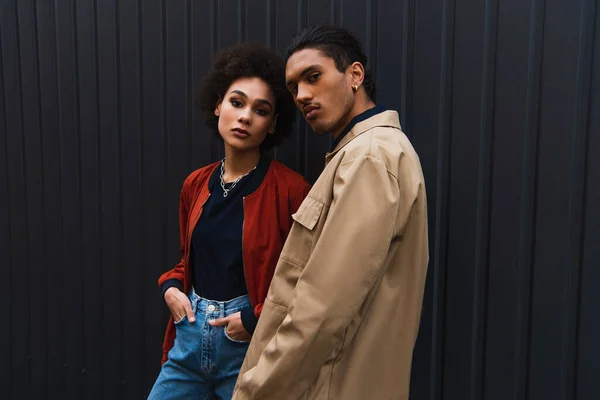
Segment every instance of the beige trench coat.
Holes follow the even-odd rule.
[[[396,111],[386,111],[358,123],[326,158],[326,167],[293,218],[294,223],[279,259],[261,316],[239,376],[233,398],[258,400],[301,399],[366,400],[408,399],[411,361],[419,324],[428,259],[428,241],[425,187],[419,158],[401,128]]]

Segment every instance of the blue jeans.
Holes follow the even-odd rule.
[[[248,296],[243,296],[227,301],[214,301],[201,298],[192,290],[189,297],[191,302],[192,309],[196,316],[196,322],[191,324],[186,317],[176,323],[176,336],[173,347],[168,354],[168,361],[164,364],[149,396],[150,400],[183,399],[231,399],[235,384],[248,347],[249,342],[239,342],[228,337],[225,332],[225,327],[213,327],[207,322],[230,315],[250,306]]]

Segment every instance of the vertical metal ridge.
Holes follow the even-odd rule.
[[[98,27],[98,0],[93,0],[94,21],[93,25],[94,47],[95,75],[96,94],[95,98],[96,118],[96,130],[97,134],[96,139],[96,154],[99,167],[101,163],[101,141],[100,137],[101,127],[100,96],[99,91],[100,86],[99,67],[99,50]],[[102,197],[102,183],[100,173],[100,168],[98,168],[98,193],[101,199]],[[103,232],[100,230],[99,239],[99,248],[103,249]],[[102,209],[101,202],[98,202],[98,217],[100,221],[102,217]],[[103,265],[103,255],[101,251],[99,255],[100,267],[101,269]],[[98,284],[102,285],[101,280]],[[102,292],[102,286],[99,291]]]
[[[61,99],[61,77],[60,68],[59,45],[58,23],[57,0],[52,0],[53,3],[55,36],[56,68],[57,92],[56,90],[57,100],[57,110],[58,114],[57,118],[58,132],[59,139],[58,140],[58,175],[57,173],[59,187],[58,188],[58,199],[60,207],[56,211],[59,215],[60,226],[59,227],[60,232],[59,243],[63,246],[60,252],[60,262],[56,269],[60,277],[64,276],[64,259],[66,258],[64,252],[64,217],[63,212],[64,200],[63,189],[64,191],[62,174],[63,168],[63,149],[61,144],[63,128],[62,111],[63,107]],[[66,342],[62,340],[59,344],[54,343],[55,346],[60,346],[60,353],[66,354]],[[61,304],[65,303],[64,299],[61,295]],[[64,317],[61,314],[61,319]]]
[[[29,219],[29,203],[27,175],[26,149],[24,126],[24,122],[23,83],[23,79],[21,71],[23,70],[23,59],[20,33],[19,10],[19,2],[15,2],[15,28],[16,48],[19,66],[17,76],[19,91],[20,123],[21,136],[20,138],[21,146],[22,168],[24,208],[25,210],[24,214],[25,244],[24,243],[26,254],[29,254],[29,249],[30,245],[29,240],[30,236]],[[27,319],[28,329],[27,352],[31,355],[31,302],[28,297],[27,302],[28,307],[27,311],[28,315],[28,321]],[[31,270],[28,256],[23,264],[26,271],[26,285],[29,288]],[[31,384],[31,368],[28,369],[27,383]],[[27,387],[27,393],[31,396],[31,388]]]
[[[371,38],[371,53],[369,57],[371,65],[370,67],[371,71],[377,71],[377,64],[378,66],[377,57],[377,52],[379,40],[378,29],[379,23],[378,0],[370,0],[372,9],[372,28],[371,26],[373,36]]]
[[[575,117],[573,123],[571,158],[571,178],[569,190],[568,240],[564,285],[563,333],[561,375],[562,396],[566,400],[574,399],[577,391],[576,381],[578,340],[577,336],[580,314],[581,260],[583,245],[582,240],[584,225],[583,209],[585,205],[587,146],[589,131],[589,107],[591,99],[591,74],[592,70],[595,20],[595,4],[590,0],[586,0],[582,3],[579,25],[579,37],[577,63],[575,110]]]
[[[334,24],[338,26],[343,27],[342,19],[343,17],[343,1],[345,0],[331,0],[335,2],[334,6],[332,9],[332,13],[335,12],[334,19]]]
[[[400,118],[403,130],[406,132],[410,132],[409,114],[408,105],[413,96],[413,85],[412,81],[414,77],[413,73],[414,55],[414,44],[415,18],[415,0],[404,0],[403,15],[403,30],[402,53],[401,100]]]
[[[1,93],[2,97],[0,101],[2,108],[2,121],[0,121],[4,130],[3,140],[4,158],[5,163],[4,168],[6,172],[5,189],[5,193],[8,194],[10,187],[9,163],[8,158],[8,143],[7,136],[8,128],[6,118],[7,113],[6,106],[6,97],[4,81],[4,52],[2,31],[0,28],[0,86],[2,89]],[[8,229],[7,234],[8,277],[8,289],[7,298],[12,298],[12,289],[11,280],[14,255],[12,249],[13,248],[12,227],[10,216],[11,215],[10,200],[6,197],[6,209],[4,213],[6,216],[6,225]],[[10,368],[13,364],[12,355],[12,351],[8,351],[6,355],[9,368],[7,368],[7,381],[9,385],[6,390],[10,394],[12,391],[12,368]],[[12,307],[8,306],[8,321],[12,326]],[[10,332],[8,336],[10,341]]]
[[[447,230],[449,216],[447,199],[450,191],[450,155],[452,96],[453,55],[455,19],[455,0],[443,0],[442,25],[442,40],[438,121],[438,132],[436,198],[434,245],[433,281],[432,322],[432,340],[430,386],[430,394],[431,400],[440,400],[443,396],[443,374],[445,318],[446,304],[445,299],[447,287],[446,273],[447,261],[447,244],[448,239]]]
[[[211,56],[213,56],[217,49],[218,41],[218,25],[217,21],[218,17],[218,0],[211,0],[209,4],[210,24],[210,38],[209,36]]]
[[[535,233],[533,226],[536,218],[535,203],[537,196],[537,172],[539,121],[539,103],[541,95],[540,90],[542,75],[543,43],[545,11],[545,0],[531,0],[531,9],[526,104],[526,114],[524,142],[524,150],[523,173],[521,191],[522,196],[521,207],[521,222],[519,232],[519,277],[517,285],[516,330],[516,343],[514,373],[514,400],[527,400],[529,388],[529,372],[530,362],[529,349],[531,341],[531,323],[530,319],[532,304],[531,297],[533,289],[533,281]]]
[[[218,48],[219,27],[218,20],[218,0],[211,0],[209,4],[210,24],[210,34],[209,39],[210,43],[211,63],[214,58],[214,55]],[[212,146],[211,147],[212,158],[220,158],[223,156],[223,152],[221,150],[222,147],[220,141],[213,135],[211,135],[210,138]]]
[[[486,0],[485,7],[484,46],[481,94],[481,114],[479,132],[479,151],[477,189],[475,251],[472,336],[471,349],[471,369],[470,396],[472,400],[482,398],[484,393],[486,326],[487,296],[489,269],[490,223],[492,164],[494,108],[496,51],[498,7],[497,0]]]
[[[591,85],[581,84],[588,89],[587,98],[587,120],[585,126],[586,132],[583,159],[583,179],[584,185],[582,201],[582,213],[585,213],[585,207],[588,203],[588,194],[587,190],[588,174],[588,163],[590,155],[590,149],[588,145],[590,141],[592,117],[589,106],[592,104],[592,94]],[[591,0],[593,4],[591,13],[593,20],[590,36],[590,48],[591,48],[589,60],[590,74],[588,82],[593,81],[594,66],[596,31],[599,27],[600,19],[597,18],[600,5],[597,0]],[[578,339],[573,350],[575,358],[574,361],[574,372],[575,376],[573,388],[573,399],[583,398],[587,393],[579,393],[579,364],[580,344]],[[578,282],[577,283],[577,318],[575,322],[577,335],[581,327],[581,312],[583,277],[583,265],[580,258]],[[580,257],[584,254],[585,248],[585,241],[581,239],[579,251]],[[581,228],[581,236],[584,236],[587,222],[583,217]]]
[[[193,159],[194,147],[195,125],[192,113],[194,108],[194,95],[193,62],[193,22],[192,18],[193,12],[193,2],[186,2],[185,9],[185,18],[187,26],[186,35],[187,46],[186,63],[187,72],[186,77],[186,122],[187,134],[189,135],[188,158],[188,169],[192,170],[194,164]]]
[[[196,120],[194,117],[196,102],[196,96],[195,94],[197,90],[196,80],[194,76],[195,55],[194,52],[194,2],[189,2],[186,11],[188,14],[188,44],[189,60],[188,58],[189,77],[188,100],[190,101],[190,105],[188,108],[189,115],[188,116],[189,120],[190,138],[190,149],[189,170],[191,171],[194,166],[194,155],[196,132]],[[164,251],[163,254],[167,254]]]
[[[115,50],[116,70],[117,77],[116,82],[117,97],[116,102],[117,125],[119,132],[117,143],[118,151],[117,163],[119,196],[118,197],[118,220],[119,243],[123,243],[125,235],[123,200],[124,189],[122,167],[123,169],[123,144],[121,138],[123,130],[122,122],[123,122],[122,104],[121,65],[121,14],[119,4],[119,0],[114,0],[115,4],[115,14],[116,42]],[[121,355],[125,354],[124,330],[120,330],[120,334],[119,353],[121,356],[117,367],[121,376],[123,375],[124,365],[124,357]],[[120,311],[124,309],[124,298],[123,294],[125,288],[124,279],[121,279],[119,287],[119,293]],[[124,246],[118,246],[118,256],[119,264],[123,266],[124,258]],[[121,395],[123,389],[121,386]]]
[[[364,44],[365,48],[365,52],[369,60],[372,60],[371,53],[371,48],[372,24],[372,4],[374,0],[367,0],[366,20],[366,40]]]
[[[308,124],[302,124],[301,119],[297,118],[296,126],[299,131],[298,140],[302,139],[300,133],[302,133],[303,139],[303,147],[302,149],[303,153],[301,157],[300,156],[301,164],[299,170],[302,174],[302,175],[306,177],[308,173],[308,164],[307,160],[308,156]],[[305,0],[297,0],[297,17],[296,24],[297,24],[296,31],[298,35],[308,24],[308,3],[304,8]]]
[[[73,0],[73,27],[74,33],[73,37],[74,43],[74,75],[75,80],[76,130],[78,157],[78,171],[77,175],[78,183],[78,198],[79,202],[78,213],[78,224],[79,238],[83,237],[83,225],[81,222],[83,219],[83,212],[82,208],[83,200],[82,175],[83,166],[81,154],[82,153],[81,126],[81,120],[80,75],[79,70],[80,66],[79,57],[79,48],[78,33],[79,24],[77,12],[77,1]],[[85,366],[85,340],[82,339],[80,344],[81,346],[80,353],[82,358],[82,362]],[[85,298],[85,293],[86,289],[85,280],[81,278],[81,285],[80,290],[82,299]],[[83,259],[83,252],[78,248],[77,253],[77,259]],[[84,307],[81,307],[81,321],[84,321],[85,317]],[[77,386],[82,394],[84,391],[83,383]],[[85,325],[79,327],[80,331],[85,332]]]
[[[277,51],[277,47],[276,18],[276,2],[273,0],[266,0],[266,4],[265,11],[266,15],[265,18],[267,24],[266,29],[266,45],[275,51]],[[278,155],[279,147],[276,146],[272,148],[273,155],[273,159],[278,160]]]
[[[145,164],[144,151],[145,147],[144,142],[144,127],[145,129],[144,119],[145,110],[144,103],[144,50],[143,52],[144,43],[142,9],[142,0],[138,0],[136,6],[138,17],[138,39],[137,48],[139,68],[138,85],[138,115],[140,132],[139,139],[139,151],[140,155],[139,160],[139,178],[141,199],[143,203],[137,208],[140,215],[139,235],[143,239],[145,230],[143,214],[143,209],[146,202],[146,187],[144,178]],[[142,330],[142,334],[138,335],[139,339],[138,345],[140,349],[140,354],[144,355],[146,344],[146,335],[144,335]],[[145,325],[146,317],[144,303],[142,300],[140,304],[139,316],[142,328]],[[140,393],[144,393],[144,370],[145,364],[141,369],[139,382],[140,388]],[[143,244],[140,248],[140,260],[144,260],[143,248]],[[144,288],[142,284],[141,291],[143,295]]]
[[[335,25],[337,21],[336,14],[336,7],[335,0],[329,0],[330,4],[330,18],[329,22],[331,25]]]
[[[276,45],[273,40],[276,40],[276,32],[273,31],[274,26],[273,14],[273,10],[274,6],[272,0],[266,0],[265,8],[264,10],[266,14],[266,34],[265,41],[267,46],[271,48],[276,50]]]
[[[303,17],[303,11],[304,9],[303,4],[303,0],[297,0],[296,7],[297,5],[297,18],[296,22],[297,26],[297,33],[299,33],[305,25],[305,20]]]
[[[98,0],[92,0],[93,24],[92,28],[93,40],[93,48],[92,50],[94,62],[93,70],[95,75],[94,84],[95,82],[95,126],[96,132],[95,145],[97,182],[96,183],[99,199],[102,199],[101,152],[101,128],[100,97],[99,90],[100,86],[99,67],[99,50],[98,27]],[[104,240],[102,229],[98,229],[98,243],[96,248],[99,252],[95,255],[98,257],[98,265],[100,272],[96,273],[101,277],[104,264],[104,256],[102,251]],[[96,222],[97,226],[101,226],[102,216],[102,206],[101,201],[98,201],[96,207]],[[103,283],[101,278],[97,282],[99,294],[103,292]],[[99,381],[103,382],[104,370],[99,367],[98,375],[100,376]],[[99,339],[101,345],[103,344],[104,336]],[[103,305],[98,305],[97,308],[101,310]],[[85,378],[89,378],[86,374]]]
[[[45,159],[43,149],[44,125],[42,110],[42,99],[40,62],[39,32],[37,10],[37,0],[33,0],[33,22],[35,50],[35,61],[37,76],[37,109],[38,119],[40,124],[39,128],[40,144],[40,164],[42,167],[40,173],[41,196],[42,196],[41,202],[42,234],[42,256],[45,261],[48,257],[47,229],[46,222],[46,204],[45,197],[46,177],[44,165],[45,165]],[[48,335],[48,318],[46,313],[44,313],[42,325],[44,334],[44,343]],[[45,351],[43,363],[45,372],[48,370],[48,355]],[[43,282],[48,282],[48,269],[44,267],[43,278]],[[47,379],[48,375],[44,373],[44,392],[47,392],[48,383]],[[43,298],[47,298],[48,289],[46,285],[42,285]]]
[[[366,30],[366,35],[365,52],[368,58],[370,65],[366,65],[365,68],[375,73],[377,70],[377,58],[378,36],[378,0],[367,0]]]
[[[268,14],[268,19],[267,42],[270,47],[275,49],[278,45],[277,24],[277,15],[278,9],[276,0],[267,0],[267,4],[268,6],[267,10]]]
[[[139,82],[138,93],[139,109],[138,116],[141,134],[140,135],[140,166],[141,182],[142,196],[144,196],[144,183],[143,179],[144,171],[144,134],[143,136],[144,128],[144,114],[145,110],[144,103],[144,70],[143,66],[144,54],[144,42],[143,27],[144,27],[142,15],[142,0],[137,0],[138,26],[138,38],[139,38],[137,47],[138,57],[138,62],[140,63],[139,74]]]
[[[167,47],[167,21],[166,0],[161,0],[161,21],[162,25],[161,36],[161,44],[160,55],[163,78],[161,82],[161,91],[160,89],[162,104],[162,124],[163,154],[164,162],[163,171],[166,183],[169,179],[169,149],[168,126],[168,79],[167,58],[168,54]],[[168,192],[166,189],[162,195],[163,205],[163,225],[166,232],[167,230],[169,209],[168,208],[169,203],[168,198]],[[168,239],[164,242],[168,244]],[[167,238],[166,233],[164,238]]]
[[[409,6],[410,0],[403,0],[403,10],[402,33],[402,61],[401,84],[401,100],[400,119],[403,130],[406,131],[405,123],[406,119],[407,87],[408,82],[407,71],[408,45],[409,23],[408,25],[409,17]]]
[[[403,0],[403,13],[402,32],[403,32],[402,39],[402,62],[401,85],[401,102],[400,119],[403,130],[407,131],[405,126],[407,110],[406,111],[408,77],[407,70],[408,46],[409,24],[409,6],[410,0]]]
[[[99,52],[99,44],[98,31],[99,21],[98,0],[93,0],[94,17],[94,42],[95,50],[94,55],[96,67],[96,117],[97,115],[96,126],[97,134],[96,141],[96,145],[98,168],[98,194],[100,201],[98,201],[98,234],[99,242],[98,247],[100,250],[98,255],[99,259],[100,277],[103,277],[104,263],[104,254],[102,250],[104,247],[104,232],[102,228],[103,218],[103,213],[102,200],[103,196],[102,173],[102,159],[101,130],[100,93]],[[105,372],[104,368],[98,368],[99,382],[104,381]],[[98,279],[99,292],[103,294],[103,279]],[[100,339],[100,348],[104,348],[105,338],[103,334]],[[99,388],[101,398],[104,393],[104,386]],[[100,360],[100,365],[103,365],[103,360]],[[102,305],[99,305],[100,310],[102,311]]]
[[[247,37],[246,24],[246,0],[238,0],[238,10],[237,21],[238,27],[237,32],[238,38],[238,42],[245,42]]]

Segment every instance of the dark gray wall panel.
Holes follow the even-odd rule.
[[[597,0],[420,0],[175,0],[0,0],[0,264],[3,274],[0,307],[7,323],[0,334],[2,398],[93,399],[144,398],[158,374],[163,332],[168,315],[155,281],[178,261],[178,200],[182,181],[194,169],[223,157],[221,141],[206,128],[193,100],[216,51],[242,41],[263,43],[283,53],[295,34],[309,24],[330,22],[352,29],[363,42],[378,83],[378,102],[399,111],[402,125],[420,155],[427,186],[430,241],[430,261],[420,332],[413,359],[411,398],[435,400],[476,399],[589,399],[599,397],[600,327],[597,319],[600,254],[600,163],[596,154],[600,148],[600,8]],[[299,115],[294,134],[271,155],[315,181],[332,139],[315,135]]]

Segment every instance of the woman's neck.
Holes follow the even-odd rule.
[[[223,178],[224,182],[231,182],[247,173],[257,165],[260,159],[260,151],[257,149],[256,151],[242,152],[237,151],[228,146],[225,146],[225,162]]]

